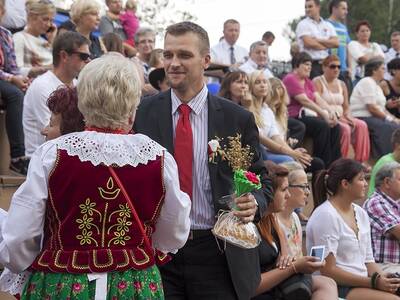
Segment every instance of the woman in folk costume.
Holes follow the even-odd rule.
[[[32,157],[26,181],[13,196],[8,215],[1,221],[0,263],[16,273],[29,268],[32,272],[20,299],[163,299],[161,279],[155,262],[166,261],[166,252],[174,252],[185,244],[189,231],[189,221],[190,201],[188,196],[180,191],[176,164],[171,155],[155,142],[142,134],[129,134],[134,118],[140,95],[140,82],[134,64],[119,55],[109,54],[92,61],[81,71],[78,82],[78,106],[85,119],[86,131],[64,135],[42,145]]]

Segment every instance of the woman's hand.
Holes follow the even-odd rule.
[[[14,75],[11,79],[11,83],[18,87],[20,89],[25,92],[29,86],[30,82],[29,78],[24,76],[18,75]]]
[[[325,261],[321,262],[317,257],[308,256],[304,256],[304,257],[299,258],[293,263],[296,271],[299,273],[307,274],[311,274],[319,270],[325,265]]]
[[[297,149],[293,150],[293,158],[300,163],[303,167],[307,167],[311,165],[312,157],[306,152],[301,149]]]
[[[378,290],[385,291],[391,293],[395,293],[400,286],[400,278],[394,277],[390,278],[387,276],[391,276],[388,274],[383,274],[377,278],[376,283],[376,287]]]
[[[284,269],[291,266],[294,261],[296,260],[295,257],[293,257],[289,255],[283,255],[281,253],[277,260],[276,267],[280,269]]]

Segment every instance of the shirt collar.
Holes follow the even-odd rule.
[[[325,20],[320,16],[319,19],[319,21],[317,21],[313,19],[312,18],[307,16],[307,17],[310,21],[314,23],[319,24],[323,21]]]
[[[226,49],[230,49],[232,47],[235,49],[236,44],[232,45],[231,45],[224,39],[222,39],[221,42],[222,46]]]
[[[187,103],[192,110],[196,115],[199,115],[204,107],[206,103],[208,94],[208,90],[206,85],[204,83],[203,87],[200,92],[196,95]],[[172,114],[175,114],[178,108],[182,103],[182,102],[175,93],[173,89],[171,89],[172,112]]]
[[[397,201],[396,201],[382,191],[378,188],[377,187],[375,192],[394,206],[397,207],[398,205]]]
[[[248,60],[248,64],[253,68],[257,70],[265,70],[267,67],[267,65],[261,66],[263,68],[259,69],[257,64],[250,58]]]

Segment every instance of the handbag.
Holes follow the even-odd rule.
[[[302,107],[299,112],[298,118],[299,116],[299,118],[304,117],[316,117],[319,115],[316,112],[308,108],[304,107]]]
[[[276,291],[275,295],[276,299],[289,300],[307,300],[311,299],[312,293],[312,279],[311,274],[302,274],[298,273],[300,274],[295,274],[290,277],[277,286],[275,290]]]

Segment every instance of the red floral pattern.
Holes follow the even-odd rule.
[[[257,185],[261,182],[260,181],[257,175],[249,171],[248,171],[244,173],[245,177],[252,183]]]

